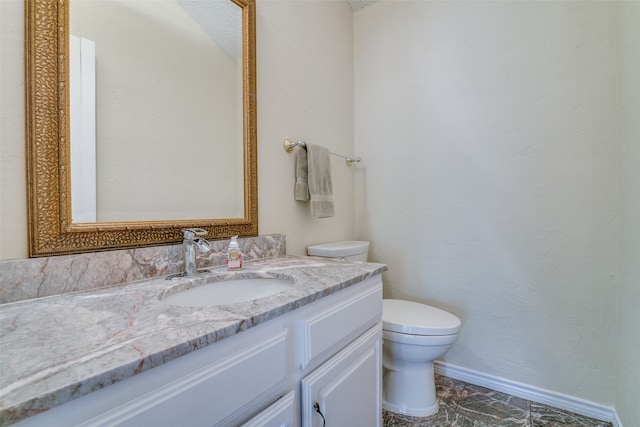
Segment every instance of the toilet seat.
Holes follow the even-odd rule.
[[[423,304],[410,301],[390,299],[383,299],[383,330],[398,333],[422,336],[437,336],[458,334],[461,326],[461,321],[455,316],[443,310]]]
[[[383,330],[383,340],[417,346],[450,346],[457,341],[459,334],[441,335],[416,335],[394,332]]]

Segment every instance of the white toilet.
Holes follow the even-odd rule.
[[[443,310],[423,304],[403,300],[383,299],[383,408],[392,412],[420,417],[432,415],[438,411],[436,396],[433,364],[436,359],[444,355],[458,338],[461,322],[457,317]],[[340,241],[311,246],[307,248],[309,255],[361,261],[367,261],[369,243],[361,241]]]
[[[461,322],[457,317],[443,310],[415,302],[391,299],[383,299],[383,408],[396,413],[420,417],[428,416],[437,413],[438,407],[435,391],[434,370],[434,360],[444,355],[458,338]]]

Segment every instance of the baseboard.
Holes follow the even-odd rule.
[[[611,421],[614,427],[623,427],[622,423],[618,416],[617,411],[614,409],[612,409],[614,416],[614,420]]]
[[[614,427],[623,427],[614,408],[609,407],[567,395],[543,389],[465,368],[440,361],[435,361],[435,372],[444,376],[512,395],[518,397],[572,412],[577,414],[612,423]]]

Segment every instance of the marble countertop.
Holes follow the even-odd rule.
[[[264,322],[385,271],[385,264],[353,262],[339,262],[324,258],[286,256],[247,263],[240,272],[228,272],[222,267],[212,268],[210,273],[174,280],[159,278],[139,281],[121,285],[0,305],[0,425],[12,423],[125,379]],[[160,300],[174,286],[186,287],[202,285],[210,276],[227,274],[253,276],[263,274],[282,275],[295,279],[295,286],[283,292],[256,300],[223,306],[201,307],[183,307],[166,304]]]

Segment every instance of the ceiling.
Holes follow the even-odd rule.
[[[370,4],[377,2],[379,0],[347,0],[351,7],[353,11],[363,8],[369,5]]]

